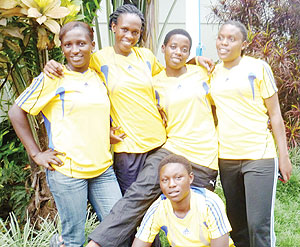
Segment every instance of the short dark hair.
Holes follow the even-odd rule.
[[[162,167],[170,163],[177,163],[182,164],[189,174],[192,172],[192,166],[190,161],[184,157],[179,155],[173,154],[171,154],[167,156],[160,162],[158,170],[160,175],[160,172],[162,168]]]
[[[94,33],[92,28],[86,23],[78,21],[73,21],[65,24],[61,29],[59,33],[59,39],[61,42],[63,38],[66,33],[71,30],[75,28],[81,28],[86,31],[88,35],[92,42],[94,39]]]
[[[240,31],[242,35],[242,42],[247,41],[247,29],[244,24],[238,21],[233,20],[229,20],[227,21],[221,25],[220,30],[223,26],[228,25],[232,25],[238,28]],[[242,56],[244,54],[244,50],[242,50],[241,53]]]
[[[172,36],[178,34],[183,35],[187,37],[189,39],[190,43],[189,51],[190,51],[192,44],[192,39],[190,35],[186,30],[182,29],[174,29],[170,31],[166,34],[163,44],[166,46]]]
[[[243,41],[247,41],[247,29],[244,24],[238,21],[233,20],[229,20],[227,21],[221,25],[221,29],[224,25],[232,25],[237,27],[240,31],[243,37]]]
[[[118,24],[117,23],[118,17],[122,14],[134,14],[138,16],[141,20],[142,24],[141,31],[141,38],[145,27],[145,20],[143,15],[141,11],[135,6],[131,4],[125,4],[120,6],[110,15],[109,20],[109,29],[111,30],[112,23]]]

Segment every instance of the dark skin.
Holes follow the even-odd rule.
[[[65,154],[58,152],[54,150],[49,149],[45,151],[41,151],[40,149],[34,140],[27,117],[27,113],[21,109],[18,105],[14,104],[10,109],[8,113],[10,119],[18,137],[19,137],[29,155],[33,160],[36,164],[44,167],[52,171],[55,169],[50,165],[53,164],[59,166],[63,165],[62,161],[56,156]]]
[[[61,78],[63,78],[64,77],[62,64],[59,63],[54,60],[50,60],[45,66],[44,71],[45,74],[50,78],[54,79],[54,76]],[[198,59],[198,63],[205,68],[206,68],[209,74],[213,71],[215,65],[213,61],[210,59],[205,57],[199,56],[188,61],[188,64],[196,64],[196,58]],[[121,141],[126,137],[126,133],[123,133],[119,135],[115,135],[115,131],[121,128],[120,127],[120,126],[116,127],[111,127],[110,136],[110,142],[111,144],[115,144]],[[162,118],[164,127],[167,127],[167,120],[165,112],[163,110],[160,105],[156,105]]]
[[[190,186],[193,181],[194,177],[193,173],[188,173],[184,165],[177,163],[169,163],[162,167],[160,174],[160,186],[163,193],[171,202],[174,214],[179,218],[184,218],[190,210]],[[211,239],[210,246],[213,247],[229,247],[229,234],[225,234],[220,237],[215,239]],[[131,247],[151,247],[152,243],[145,242],[137,238],[136,237]]]

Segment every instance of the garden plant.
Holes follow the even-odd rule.
[[[212,8],[212,20],[222,22],[229,19],[238,20],[245,24],[249,31],[248,35],[249,43],[246,54],[265,60],[271,65],[279,90],[279,98],[281,105],[281,109],[285,122],[290,151],[290,155],[294,170],[290,181],[286,184],[279,182],[277,190],[277,198],[275,212],[275,229],[277,236],[277,247],[296,247],[300,242],[300,215],[299,211],[300,175],[300,69],[300,20],[299,16],[300,8],[300,0],[288,0],[284,1],[272,0],[267,1],[259,0],[219,0]],[[99,50],[101,46],[101,36],[96,18],[101,0],[1,0],[0,13],[0,94],[1,108],[6,109],[31,81],[36,76],[41,72],[47,60],[52,59],[62,62],[63,57],[58,44],[57,36],[61,25],[73,20],[83,20],[95,26]],[[46,184],[44,172],[29,160],[24,149],[6,117],[0,124],[0,246],[48,246],[49,238],[57,228],[59,220],[55,218],[56,212],[53,201]],[[108,15],[123,3],[135,3],[145,13],[147,26],[142,44],[156,52],[158,41],[162,37],[158,34],[157,11],[157,1],[117,0],[105,0]],[[41,117],[30,118],[32,129],[35,137],[43,150],[47,147],[47,138]],[[90,212],[87,223],[87,233],[91,232],[97,223],[94,215]],[[217,193],[222,196],[222,189],[218,185]],[[163,246],[168,246],[162,235]],[[8,100],[4,95],[4,91],[9,95]],[[109,42],[113,43],[111,34]],[[172,9],[176,3],[176,0],[172,4]]]

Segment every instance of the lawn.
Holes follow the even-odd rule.
[[[277,238],[277,247],[296,247],[300,246],[300,176],[300,148],[291,150],[290,155],[293,166],[293,173],[291,179],[287,184],[283,184],[282,182],[278,181],[275,209],[275,230]],[[23,247],[49,247],[49,240],[53,233],[57,230],[55,222],[43,219],[41,224],[38,230],[29,224],[29,219],[24,226],[20,226],[17,220],[13,215],[5,223],[0,220],[0,246]],[[98,223],[97,222],[96,215],[89,213],[86,225],[86,236],[95,228]],[[216,193],[224,200],[222,189],[219,182],[216,189]],[[162,247],[166,247],[169,246],[164,236],[161,233]]]

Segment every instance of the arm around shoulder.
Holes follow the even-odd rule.
[[[54,60],[51,60],[47,62],[44,68],[44,72],[49,78],[54,79],[53,75],[57,77],[62,78],[64,75],[63,71],[63,67],[62,64],[59,63]]]

